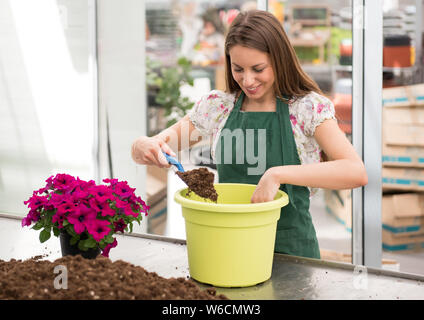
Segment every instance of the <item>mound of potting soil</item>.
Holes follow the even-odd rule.
[[[223,295],[217,295],[214,288],[202,290],[191,280],[183,278],[174,278],[166,279],[153,272],[148,272],[143,268],[120,260],[113,262],[108,258],[100,256],[95,259],[89,260],[79,256],[66,256],[58,259],[53,262],[39,260],[39,256],[24,261],[13,259],[7,262],[0,259],[0,299],[53,299],[57,300],[66,299],[78,300],[97,299],[130,299],[145,300],[149,299],[162,300],[173,300],[177,299],[192,300],[215,300],[228,299]],[[66,272],[67,277],[66,281],[63,280]],[[67,283],[67,288],[63,285]]]
[[[201,197],[212,200],[213,202],[217,202],[218,195],[213,185],[214,181],[214,174],[205,168],[198,168],[200,169],[195,169],[184,172],[179,171],[175,173],[187,184],[189,189],[188,194],[192,191]]]

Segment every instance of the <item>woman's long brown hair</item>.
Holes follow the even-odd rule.
[[[277,96],[281,98],[286,97],[294,98],[301,97],[313,91],[322,94],[322,93],[315,81],[310,78],[302,69],[294,49],[290,43],[288,38],[280,22],[269,12],[257,10],[252,10],[243,13],[239,13],[232,23],[226,37],[225,46],[226,74],[226,86],[227,92],[233,93],[238,92],[242,89],[233,78],[231,70],[231,61],[229,53],[230,49],[236,45],[252,48],[268,53],[270,58],[275,77],[274,89]]]

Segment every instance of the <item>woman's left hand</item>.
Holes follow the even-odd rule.
[[[270,201],[274,200],[274,198],[278,191],[280,186],[280,183],[277,178],[277,175],[274,168],[269,168],[264,174],[261,178],[252,196],[251,201],[253,203],[257,203]]]

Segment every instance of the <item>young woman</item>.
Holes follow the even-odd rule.
[[[367,175],[363,163],[344,134],[339,128],[335,118],[333,103],[323,96],[316,83],[303,72],[293,49],[279,21],[270,13],[256,10],[239,14],[233,22],[226,37],[225,48],[227,91],[223,92],[215,90],[201,98],[187,116],[171,127],[154,137],[140,137],[133,143],[132,156],[136,163],[169,167],[161,151],[176,155],[170,146],[179,151],[183,138],[182,127],[189,127],[188,134],[197,133],[212,137],[212,156],[222,155],[227,150],[232,150],[232,161],[217,161],[217,169],[220,183],[228,182],[249,183],[258,185],[251,199],[253,203],[272,200],[279,188],[288,194],[291,203],[283,208],[277,227],[275,252],[314,258],[321,258],[315,231],[309,211],[310,197],[318,188],[337,189],[351,189],[367,184]],[[227,140],[223,132],[242,132],[246,140],[258,155],[267,159],[264,172],[252,175],[252,160],[247,158],[249,148],[234,147],[234,139]],[[260,131],[267,133],[261,139]],[[245,161],[240,161],[240,155]]]

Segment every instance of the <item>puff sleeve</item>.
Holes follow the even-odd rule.
[[[215,134],[221,123],[227,117],[234,104],[234,95],[225,93],[225,92],[218,90],[214,90],[201,97],[201,98],[189,112],[189,118],[195,127],[199,130],[202,135],[210,135]]]
[[[317,94],[313,94],[308,96],[303,102],[304,108],[303,112],[305,117],[304,126],[303,130],[305,135],[311,137],[313,136],[317,127],[323,122],[328,119],[333,119],[337,120],[335,116],[335,110],[334,105],[331,100],[321,95]]]

